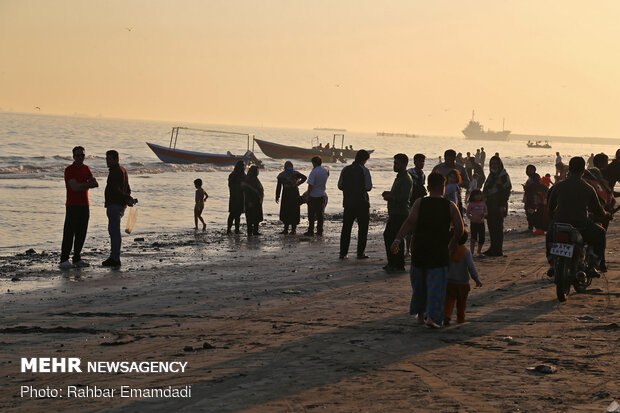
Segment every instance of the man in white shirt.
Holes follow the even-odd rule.
[[[323,234],[324,210],[326,202],[326,194],[325,190],[327,180],[329,176],[329,171],[322,166],[322,160],[318,155],[312,158],[313,169],[310,174],[307,181],[308,185],[308,216],[309,226],[307,231],[304,235],[310,236],[314,235],[314,224],[316,219],[317,225],[316,235],[322,236]]]

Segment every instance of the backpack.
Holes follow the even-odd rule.
[[[589,185],[593,187],[598,196],[599,200],[605,209],[612,205],[614,200],[613,194],[603,183],[596,179],[594,175],[590,174],[584,174],[583,178]]]

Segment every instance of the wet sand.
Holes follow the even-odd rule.
[[[235,237],[218,240],[218,255],[158,264],[160,256],[173,256],[169,247],[161,244],[159,253],[140,261],[140,251],[119,271],[96,268],[62,273],[45,265],[17,271],[20,281],[3,283],[0,367],[0,408],[4,411],[296,411],[502,411],[557,411],[602,412],[620,392],[618,367],[620,270],[620,225],[613,223],[608,238],[609,271],[583,294],[572,293],[566,303],[558,304],[553,284],[547,279],[543,237],[517,232],[506,234],[505,257],[476,261],[484,287],[471,290],[466,323],[432,331],[420,325],[407,313],[411,292],[408,273],[387,274],[380,269],[386,261],[380,225],[374,225],[369,238],[369,260],[338,260],[338,225],[330,222],[325,240],[268,234],[257,244],[239,239],[243,247],[235,250]],[[19,372],[20,357],[78,357],[85,361],[187,361],[189,369],[183,374],[117,374],[71,373],[37,374]],[[69,385],[114,388],[125,385],[143,388],[192,386],[192,398],[146,400],[114,398],[20,398],[21,386],[65,388]],[[542,363],[558,369],[552,375],[527,370]],[[510,218],[506,227],[523,227],[522,218]],[[49,282],[38,289],[27,284]]]

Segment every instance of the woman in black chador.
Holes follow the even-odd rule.
[[[282,201],[280,205],[280,219],[284,224],[284,229],[281,234],[289,234],[289,224],[291,227],[291,234],[296,234],[296,228],[300,221],[300,196],[298,186],[302,184],[306,181],[307,177],[299,172],[293,169],[293,165],[291,161],[287,161],[284,166],[285,170],[279,174],[277,178],[276,197],[276,203],[279,203],[281,191],[282,193]]]
[[[262,206],[264,194],[264,189],[258,178],[258,170],[257,166],[253,165],[249,169],[243,185],[245,213],[246,217],[248,235],[261,235],[258,231],[258,225],[263,219],[263,213]]]
[[[239,160],[236,164],[233,171],[228,177],[229,197],[229,214],[227,224],[227,234],[231,234],[231,229],[234,220],[235,228],[235,233],[239,234],[240,216],[244,211],[244,192],[242,186],[246,176],[245,173],[245,168],[244,161]]]
[[[487,222],[490,238],[490,246],[488,250],[482,254],[491,257],[503,256],[503,225],[504,219],[507,215],[508,201],[512,188],[510,178],[504,167],[500,157],[496,155],[491,158],[489,164],[490,172],[485,182],[483,189],[483,195],[488,208]]]

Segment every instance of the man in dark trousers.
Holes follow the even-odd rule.
[[[407,218],[409,214],[409,201],[411,196],[412,186],[412,179],[407,171],[408,157],[404,154],[400,153],[394,156],[394,163],[393,168],[397,175],[392,186],[390,191],[386,191],[382,193],[383,198],[388,202],[388,218],[385,229],[383,234],[388,264],[382,268],[388,272],[404,271],[404,244],[402,241],[398,253],[392,254],[390,250],[392,244],[402,224]]]
[[[314,235],[314,229],[315,219],[317,223],[316,234],[323,237],[324,210],[326,201],[326,194],[325,190],[327,180],[329,176],[329,171],[322,166],[322,159],[318,156],[314,156],[311,161],[313,168],[307,180],[308,186],[307,194],[308,196],[308,218],[309,224],[308,229],[304,235],[309,236]]]
[[[126,207],[134,205],[134,200],[131,196],[131,189],[129,185],[127,172],[119,163],[119,155],[117,151],[113,150],[106,151],[106,162],[109,169],[109,173],[105,190],[105,204],[108,221],[108,230],[111,242],[111,250],[110,257],[102,263],[103,266],[114,267],[119,267],[121,264],[120,258],[121,242],[121,236],[120,223]]]
[[[339,259],[346,259],[348,252],[353,222],[357,219],[358,225],[357,259],[364,259],[369,258],[365,253],[369,221],[369,200],[368,193],[372,188],[372,182],[370,174],[365,165],[370,156],[366,150],[361,150],[357,152],[354,162],[350,165],[342,169],[338,183],[338,187],[343,193],[343,204],[344,208],[343,219],[343,225],[341,233]]]
[[[604,258],[606,245],[606,231],[600,226],[595,224],[588,216],[588,212],[597,218],[610,218],[610,214],[606,213],[600,203],[594,188],[582,179],[585,169],[585,160],[581,157],[572,157],[569,162],[569,175],[566,179],[554,185],[549,195],[548,206],[551,217],[553,223],[557,222],[569,224],[578,229],[586,243],[592,247],[595,255],[595,267],[599,268],[600,260]],[[549,250],[553,240],[552,231],[548,231],[546,239],[547,243],[547,256],[549,260]]]
[[[66,212],[61,250],[61,255],[59,267],[62,269],[67,269],[75,267],[87,267],[90,265],[81,259],[81,251],[84,244],[87,232],[89,220],[89,206],[88,189],[98,187],[98,183],[92,174],[88,166],[84,164],[85,154],[85,149],[81,146],[77,146],[72,149],[74,162],[65,169],[65,182],[67,194],[66,201]],[[72,247],[74,252],[73,258],[72,262],[68,261]]]

